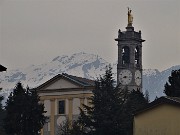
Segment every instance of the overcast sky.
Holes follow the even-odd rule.
[[[132,9],[132,13],[134,17],[133,25],[136,31],[142,30],[142,38],[146,40],[143,44],[143,68],[155,68],[162,70],[174,65],[180,65],[180,4],[179,0],[0,0],[0,63],[10,69],[21,67],[26,67],[32,64],[40,64],[52,60],[53,58],[64,54],[69,55],[83,51],[87,53],[97,54],[105,59],[109,62],[115,62],[117,59],[117,42],[113,40],[117,37],[118,28],[124,31],[127,24],[127,9],[128,5]]]

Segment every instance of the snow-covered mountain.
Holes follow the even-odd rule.
[[[58,74],[65,73],[66,73],[77,76],[93,79],[97,78],[99,75],[104,73],[106,67],[109,63],[97,55],[91,54],[89,54],[81,52],[82,53],[77,53],[70,56],[65,55],[59,56],[53,59],[52,61],[38,65],[32,65],[26,68],[22,69],[18,69],[12,70],[5,72],[0,73],[0,80],[1,84],[0,85],[3,89],[0,93],[1,94],[6,97],[13,88],[15,87],[16,83],[20,81],[26,88],[27,84],[30,88],[35,87],[45,82],[51,78]]]
[[[2,72],[0,75],[0,80],[1,84],[0,85],[3,89],[0,93],[1,94],[5,97],[7,97],[11,90],[15,87],[16,83],[20,81],[26,88],[27,84],[30,88],[36,87],[58,74],[65,73],[67,73],[73,75],[87,78],[91,79],[95,79],[101,75],[105,73],[106,66],[110,64],[110,63],[105,60],[99,56],[98,55],[83,53],[82,51],[81,53],[77,53],[70,56],[65,55],[59,56],[53,59],[52,61],[38,65],[32,65],[28,67],[23,69],[19,69],[11,70],[6,72]],[[153,100],[156,96],[160,97],[159,96],[163,95],[163,90],[165,82],[168,80],[168,77],[173,69],[180,69],[180,64],[179,66],[175,66],[168,69],[164,71],[160,72],[156,69],[144,69],[143,72],[143,91],[148,90],[150,95],[150,99]],[[113,68],[114,76],[115,81],[116,79],[116,68],[117,63],[115,62],[113,63],[111,63],[111,64]]]
[[[155,99],[156,96],[159,97],[164,95],[163,90],[164,92],[164,86],[167,81],[168,83],[168,78],[171,74],[171,71],[174,70],[180,69],[180,65],[176,65],[178,66],[174,66],[167,69],[161,72],[160,72],[156,69],[151,70],[149,69],[145,69],[143,72],[143,91],[146,91],[146,89],[149,93],[151,101]],[[152,73],[150,73],[146,71],[150,71]]]

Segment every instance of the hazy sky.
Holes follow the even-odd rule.
[[[143,68],[155,68],[162,70],[174,65],[180,65],[180,0],[0,0],[0,62],[9,69],[21,67],[26,67],[32,64],[40,64],[51,60],[55,57],[63,54],[68,55],[82,51],[88,53],[97,54],[101,56],[109,62],[115,62],[117,59],[117,44],[114,40],[117,36],[118,29],[124,31],[127,24],[127,7],[129,6],[132,10],[134,18],[133,27],[134,25],[136,31],[142,30],[142,38],[146,40],[143,44]]]

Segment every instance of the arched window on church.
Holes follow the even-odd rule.
[[[139,48],[137,46],[135,49],[135,63],[138,67],[139,63]]]
[[[129,64],[130,62],[130,51],[129,47],[126,46],[122,48],[122,64]]]

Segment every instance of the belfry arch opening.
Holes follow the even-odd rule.
[[[137,46],[135,49],[135,64],[138,65],[139,65],[139,61],[140,57],[139,54],[140,56],[139,49]]]
[[[129,64],[130,62],[130,48],[126,46],[122,48],[122,64]]]

